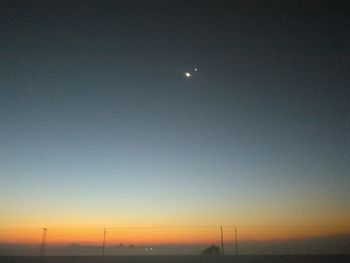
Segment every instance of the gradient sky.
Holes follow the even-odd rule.
[[[0,1],[0,227],[68,227],[203,225],[209,224],[343,226],[350,222],[350,132],[350,103],[349,82],[350,57],[349,18],[343,1],[130,1]],[[195,67],[200,68],[193,78],[185,79],[184,72]]]

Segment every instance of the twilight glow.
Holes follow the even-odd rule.
[[[349,49],[340,33],[347,18],[339,14],[335,17],[321,7],[311,9],[310,16],[296,6],[281,2],[273,6],[258,7],[223,1],[222,5],[174,1],[165,4],[152,1],[113,1],[102,4],[97,1],[73,1],[64,3],[41,1],[2,4],[1,13],[1,30],[7,41],[0,41],[0,243],[40,243],[43,227],[48,228],[48,240],[52,243],[100,244],[104,228],[111,229],[107,234],[109,244],[214,244],[220,239],[218,227],[223,224],[226,241],[233,242],[233,226],[239,226],[240,240],[283,240],[349,233],[350,211],[350,164]],[[273,226],[273,230],[255,226]]]

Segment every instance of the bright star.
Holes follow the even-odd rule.
[[[190,72],[186,72],[185,75],[188,79],[189,78],[191,77],[191,73]]]

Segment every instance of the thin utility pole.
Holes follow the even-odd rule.
[[[102,252],[102,256],[106,255],[105,254],[105,246],[106,232],[106,227],[104,230],[103,243]]]
[[[238,254],[238,244],[237,233],[237,229],[235,226],[235,251],[236,257]]]
[[[47,228],[43,228],[43,232],[42,241],[41,245],[40,256],[45,256],[45,250],[46,242],[47,232]]]
[[[220,227],[221,231],[221,247],[222,255],[224,255],[224,248],[223,233],[222,226]]]

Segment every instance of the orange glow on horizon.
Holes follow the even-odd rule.
[[[125,245],[142,245],[151,244],[155,245],[204,244],[220,244],[220,229],[216,227],[208,228],[141,228],[107,229],[106,234],[106,245],[111,246],[123,243]],[[245,228],[237,228],[238,241],[257,241],[261,242],[277,240],[285,240],[298,239],[341,234],[350,234],[350,229],[336,228]],[[103,233],[104,229],[100,228],[87,229],[71,229],[49,228],[47,236],[47,244],[53,245],[58,244],[68,244],[73,243],[95,245],[101,245],[103,238]],[[7,229],[5,230],[0,230],[0,243],[25,244],[40,244],[42,236],[42,229]],[[223,231],[225,243],[234,243],[234,227],[225,227]]]

